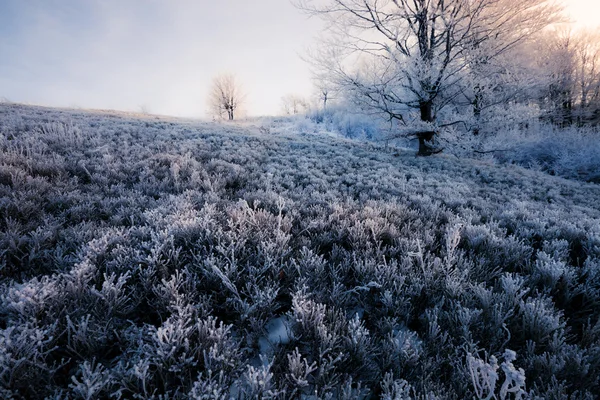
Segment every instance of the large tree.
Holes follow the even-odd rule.
[[[240,84],[234,74],[222,74],[213,78],[212,84],[209,95],[209,105],[214,117],[222,119],[234,120],[237,111],[238,111],[244,100],[244,95]]]
[[[314,61],[330,73],[331,79],[392,119],[403,120],[407,110],[414,109],[419,111],[421,121],[430,124],[434,123],[438,111],[464,93],[465,84],[473,86],[472,76],[495,59],[554,21],[558,8],[549,0],[318,0],[296,0],[295,5],[311,14],[323,17],[328,22],[329,38],[324,42],[326,50]],[[475,86],[469,89],[475,93],[473,106],[475,114],[485,88]],[[430,148],[424,143],[432,136],[428,132],[419,136],[421,154],[429,154]]]

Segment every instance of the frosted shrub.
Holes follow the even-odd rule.
[[[295,391],[304,389],[309,386],[309,379],[312,373],[317,370],[316,361],[309,365],[307,358],[302,357],[297,347],[292,353],[287,355],[288,367],[289,372],[287,375],[288,380],[290,381]]]
[[[273,374],[270,370],[272,366],[272,362],[267,362],[267,360],[262,359],[263,364],[260,367],[248,366],[246,371],[243,375],[242,380],[242,386],[241,390],[244,398],[251,399],[270,399],[277,398],[278,393],[274,386],[273,378]]]
[[[533,285],[538,285],[544,289],[548,294],[555,289],[561,279],[564,285],[571,285],[575,279],[575,272],[562,261],[553,260],[549,255],[544,252],[538,252],[536,262],[533,273],[531,277]]]
[[[363,324],[360,320],[357,313],[354,318],[349,321],[348,325],[349,343],[350,347],[357,351],[363,349],[368,346],[369,342],[369,331],[365,328]]]
[[[207,370],[218,371],[232,371],[238,367],[240,354],[238,348],[238,343],[231,337],[231,326],[224,325],[223,322],[218,323],[214,317],[210,317],[205,320],[198,320],[196,323],[196,328],[198,332],[198,340],[201,345],[197,350],[203,354],[204,365]]]
[[[500,379],[498,362],[495,356],[491,356],[489,363],[473,356],[469,353],[467,356],[467,362],[473,385],[476,397],[483,400],[498,399],[502,400],[511,399],[523,399],[528,395],[525,391],[525,372],[520,368],[517,370],[512,363],[516,358],[516,352],[507,349],[504,353],[504,360],[501,364],[500,367],[505,376],[496,397],[496,389],[497,383]]]
[[[345,112],[338,112],[332,115],[331,122],[332,128],[346,137],[358,139],[372,139],[376,136],[378,131],[379,131],[377,121],[371,117],[355,113]]]
[[[75,125],[72,120],[68,122],[50,122],[39,125],[38,129],[35,133],[40,135],[44,140],[55,145],[65,146],[64,145],[77,147],[83,145],[84,137],[79,126]]]
[[[307,298],[303,292],[295,294],[292,300],[293,306],[293,317],[299,328],[300,334],[305,336],[308,338],[317,338],[323,340],[327,340],[329,337],[328,329],[325,324],[325,320],[327,316],[327,310],[325,305],[317,303]]]
[[[27,323],[0,330],[0,382],[2,389],[10,393],[13,390],[27,390],[31,388],[31,383],[34,382],[41,387],[49,384],[53,373],[58,369],[59,364],[52,362],[51,353],[56,350],[56,323],[41,329]]]
[[[418,362],[423,353],[423,342],[416,333],[409,330],[405,327],[400,327],[389,333],[386,339],[386,345],[383,346],[383,352],[382,357],[387,365],[394,368],[398,368],[398,371],[406,372],[406,368],[414,367]]]
[[[223,371],[222,371],[215,377],[210,370],[206,376],[203,373],[199,374],[198,378],[194,383],[192,389],[189,394],[189,397],[194,400],[226,400],[230,398],[227,392],[228,392],[226,382]]]
[[[130,272],[126,272],[125,274],[118,276],[114,273],[108,276],[104,273],[104,282],[102,283],[102,287],[100,291],[93,290],[92,293],[99,297],[104,303],[104,305],[107,309],[107,315],[118,314],[127,314],[131,309],[130,304],[132,300],[129,297],[125,291],[125,287],[130,276]]]
[[[79,355],[80,357],[84,357],[89,354],[94,354],[100,350],[108,343],[111,338],[109,330],[109,326],[100,324],[94,318],[94,321],[89,313],[78,320],[73,321],[68,315],[66,316],[67,328],[67,348],[74,353]]]
[[[381,383],[382,393],[381,400],[410,400],[414,399],[414,391],[410,384],[406,381],[401,379],[394,379],[392,373],[386,373]]]
[[[2,295],[2,304],[0,307],[4,313],[8,313],[26,319],[33,316],[38,316],[42,314],[58,295],[59,287],[54,280],[45,277],[40,280],[35,278],[23,285],[11,285]]]
[[[496,159],[502,162],[510,162],[540,169],[551,174],[573,179],[578,179],[590,182],[600,182],[599,170],[599,148],[597,128],[577,128],[573,127],[562,129],[549,125],[543,125],[523,133],[518,131],[503,132],[487,144],[488,148],[501,149],[505,151],[495,153]]]
[[[317,126],[310,119],[306,118],[296,118],[296,120],[293,128],[296,132],[303,133],[316,133],[317,131]]]
[[[345,137],[357,139],[372,139],[378,137],[382,125],[378,119],[363,113],[351,106],[334,106],[329,108],[326,112],[316,110],[309,115],[312,120],[320,124],[323,124],[327,130],[337,133]]]
[[[148,356],[151,364],[157,368],[164,377],[168,376],[168,373],[183,374],[196,365],[197,361],[192,346],[191,338],[193,329],[191,322],[181,316],[173,316],[159,327],[149,327],[147,342],[141,350]]]
[[[108,393],[105,392],[110,386],[112,379],[109,372],[100,364],[96,364],[93,360],[92,362],[85,361],[81,367],[80,370],[79,376],[71,376],[72,383],[69,385],[75,398],[90,400],[96,399],[104,395],[105,397]]]
[[[534,339],[538,342],[543,343],[549,341],[553,333],[558,331],[564,329],[564,322],[561,321],[561,316],[555,313],[552,306],[547,299],[541,298],[531,298],[521,302],[519,307],[522,320],[522,335],[526,338],[530,338]]]

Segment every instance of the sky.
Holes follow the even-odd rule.
[[[234,73],[245,88],[247,115],[273,115],[281,112],[281,98],[287,94],[311,95],[310,69],[301,57],[315,40],[320,28],[319,22],[306,16],[293,7],[289,0],[0,0],[0,97],[11,101],[51,106],[146,111],[158,114],[191,117],[207,117],[207,99],[211,78],[223,72]],[[600,0],[563,0],[569,13],[578,26],[596,26],[600,24]]]
[[[319,22],[301,13],[286,0],[0,0],[0,97],[11,101],[53,106],[109,109],[140,111],[143,107],[152,113],[205,118],[208,109],[207,98],[211,79],[220,73],[234,73],[242,84],[247,95],[247,111],[249,115],[278,114],[281,108],[281,97],[290,93],[309,95],[311,91],[310,70],[301,58],[319,30]]]
[[[562,3],[564,4],[566,13],[569,14],[574,23],[575,26],[579,28],[583,27],[588,28],[594,28],[600,26],[600,0],[563,0]]]

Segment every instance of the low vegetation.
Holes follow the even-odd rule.
[[[600,390],[600,187],[510,165],[502,166],[445,155],[421,159],[410,152],[307,133],[287,134],[263,127],[225,125],[1,104],[0,117],[0,398],[177,398],[210,399],[243,398],[443,399],[498,398],[593,399]]]

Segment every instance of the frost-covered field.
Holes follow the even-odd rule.
[[[0,398],[309,398],[460,399],[499,398],[593,399],[600,391],[600,187],[510,166],[502,167],[446,156],[415,158],[414,154],[323,136],[285,133],[276,126],[226,125],[53,109],[0,104]]]

